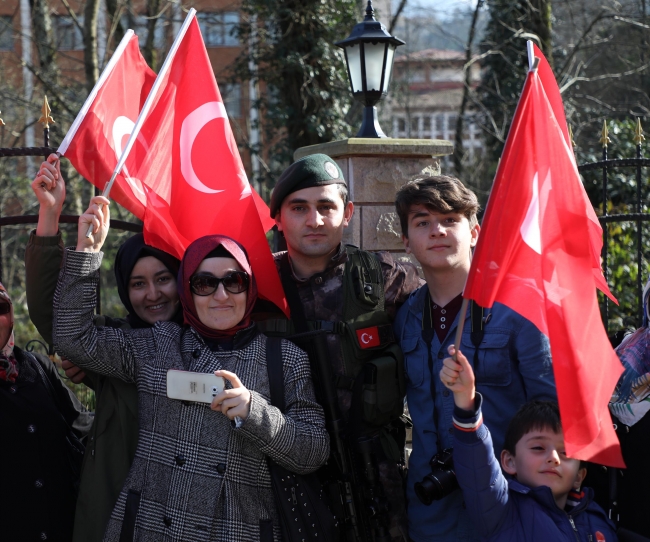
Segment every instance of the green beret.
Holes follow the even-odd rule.
[[[296,161],[284,171],[278,180],[271,196],[270,212],[272,219],[277,214],[284,200],[288,195],[301,189],[332,184],[340,184],[347,185],[341,170],[335,161],[325,154],[314,154],[302,158]]]

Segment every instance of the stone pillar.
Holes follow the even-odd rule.
[[[449,141],[420,139],[376,139],[350,138],[343,140],[299,148],[294,154],[294,160],[316,153],[324,153],[333,158],[341,168],[348,183],[350,196],[355,205],[355,211],[350,225],[346,231],[344,241],[371,251],[384,250],[396,253],[396,257],[407,257],[401,239],[401,230],[394,206],[394,196],[399,187],[416,175],[423,173],[434,175],[440,174],[440,157],[452,154],[454,145]]]

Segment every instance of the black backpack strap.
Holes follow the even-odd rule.
[[[281,339],[277,337],[267,337],[266,348],[266,354],[267,368],[271,400],[271,404],[284,413],[285,409],[284,384],[283,366],[281,348]]]
[[[484,326],[487,322],[484,316],[484,309],[475,302],[471,301],[470,317],[471,319],[471,329],[470,338],[474,348],[474,354],[473,359],[474,371],[478,366],[479,359],[478,355],[480,346],[482,342],[485,333]]]
[[[282,285],[288,302],[291,314],[291,319],[297,332],[302,333],[310,331],[296,284],[292,277],[293,273],[289,262],[288,253],[285,253],[281,259],[281,273],[280,273]]]

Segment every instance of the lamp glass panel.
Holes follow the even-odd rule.
[[[382,88],[384,92],[387,92],[390,82],[392,72],[393,64],[395,49],[395,45],[388,45],[387,55],[386,62],[386,66],[384,76],[383,84]]]
[[[384,51],[387,44],[385,43],[378,43],[374,44],[370,43],[364,43],[364,50],[366,73],[366,82],[368,91],[379,91],[383,90],[381,85],[382,83],[382,71],[384,59]]]
[[[348,66],[351,79],[352,92],[355,93],[363,91],[362,81],[361,60],[361,53],[360,55],[361,48],[360,44],[354,44],[346,47],[345,49]]]

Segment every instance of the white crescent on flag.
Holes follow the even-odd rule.
[[[227,119],[227,114],[224,106],[222,102],[213,101],[204,104],[187,115],[182,124],[181,128],[179,146],[180,144],[180,164],[181,172],[187,183],[196,190],[208,194],[215,194],[224,191],[212,189],[203,184],[196,174],[193,168],[191,158],[192,146],[200,130],[209,122],[214,119],[223,118]]]
[[[541,234],[539,220],[539,197],[538,174],[537,171],[533,177],[532,188],[532,195],[528,210],[524,220],[520,228],[520,232],[525,243],[537,253],[541,255]]]

